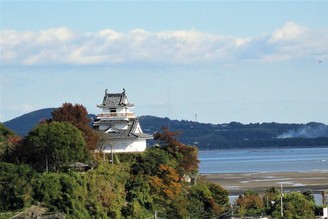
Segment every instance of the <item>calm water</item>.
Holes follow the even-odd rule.
[[[199,151],[200,167],[200,173],[225,173],[248,172],[289,172],[294,171],[298,172],[313,171],[328,171],[328,147],[326,148],[301,148],[279,149],[237,149],[231,150],[227,149],[221,150],[203,151]]]

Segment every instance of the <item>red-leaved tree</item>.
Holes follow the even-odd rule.
[[[177,169],[181,176],[185,175],[185,174],[189,175],[198,172],[198,166],[199,162],[198,157],[198,151],[196,147],[192,146],[186,145],[178,141],[178,136],[182,133],[178,132],[172,132],[167,129],[169,128],[163,127],[161,132],[156,133],[154,136],[154,140],[155,140],[159,143],[160,147],[166,150],[175,158],[176,158],[179,164],[177,168]]]
[[[65,102],[63,105],[52,112],[53,119],[54,121],[63,122],[68,122],[72,124],[78,128],[83,134],[83,136],[86,142],[86,146],[89,151],[91,151],[95,149],[97,144],[98,138],[98,136],[92,129],[89,125],[90,120],[88,117],[88,113],[86,109],[83,105],[79,104],[74,105],[70,103]]]

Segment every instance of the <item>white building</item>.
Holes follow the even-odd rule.
[[[102,104],[97,105],[98,108],[102,109],[102,113],[98,114],[93,124],[93,128],[98,131],[104,133],[104,137],[105,141],[102,143],[103,147],[100,150],[105,153],[109,153],[113,150],[114,153],[129,152],[143,152],[146,148],[146,139],[151,139],[153,136],[143,133],[138,120],[132,111],[130,110],[134,108],[134,105],[129,102],[124,89],[122,93],[108,93],[106,89]]]

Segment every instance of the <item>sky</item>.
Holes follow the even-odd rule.
[[[90,113],[101,113],[96,104],[101,103],[106,89],[113,93],[118,93],[125,89],[130,102],[135,105],[134,111],[137,116],[148,115],[216,124],[236,121],[244,124],[270,122],[293,123],[306,123],[314,121],[328,124],[328,1],[194,1],[51,1],[8,1],[0,0],[1,15],[0,24],[1,39],[0,76],[1,90],[0,121],[4,122],[24,114],[38,109],[61,106],[65,102],[84,105]]]

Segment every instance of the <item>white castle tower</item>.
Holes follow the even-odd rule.
[[[93,124],[93,128],[97,131],[104,133],[105,141],[101,150],[105,153],[110,153],[113,151],[114,153],[129,152],[143,152],[146,148],[146,139],[151,139],[153,136],[143,133],[138,120],[132,111],[130,110],[134,108],[134,105],[129,103],[128,99],[125,93],[125,88],[122,93],[108,93],[106,88],[102,104],[97,105],[97,107],[102,109],[102,113],[98,114]]]

